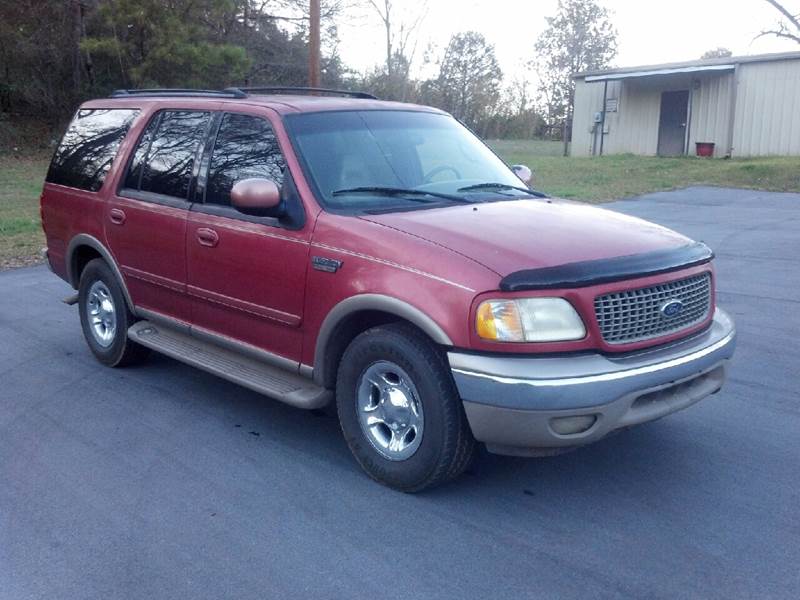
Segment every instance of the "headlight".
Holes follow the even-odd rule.
[[[521,298],[513,300],[488,300],[481,303],[478,308],[476,318],[476,329],[479,337],[487,340],[507,342],[542,342],[565,341],[582,339],[587,334],[581,318],[569,302],[562,298]]]

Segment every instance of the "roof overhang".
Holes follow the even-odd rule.
[[[720,64],[718,65],[690,66],[622,72],[616,72],[592,75],[588,75],[584,78],[586,82],[593,82],[657,76],[703,72],[726,71],[732,71],[736,68],[734,64]]]

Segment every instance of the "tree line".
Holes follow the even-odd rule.
[[[40,116],[59,128],[83,99],[101,97],[118,88],[177,87],[219,89],[230,86],[263,85],[305,86],[308,72],[308,0],[38,0],[34,2],[7,2],[0,5],[0,112]],[[607,11],[594,0],[561,0],[544,33],[531,43],[531,58],[524,59],[528,73],[538,72],[539,87],[532,89],[528,77],[505,78],[492,45],[477,31],[457,32],[440,48],[418,49],[418,29],[425,16],[424,3],[411,14],[399,0],[323,0],[321,82],[326,87],[365,89],[383,98],[434,105],[452,113],[483,137],[525,137],[560,133],[562,122],[569,117],[573,72],[606,66],[616,54],[616,34]],[[385,60],[367,73],[356,73],[339,57],[337,24],[356,13],[364,17],[365,26],[378,25],[385,29]],[[414,65],[423,65],[428,77],[412,77]]]
[[[230,86],[267,85],[303,86],[307,81],[309,52],[309,0],[38,0],[0,3],[0,114],[32,114],[58,129],[82,100],[106,95],[116,88],[179,87],[218,89]],[[442,47],[419,48],[419,29],[426,16],[426,0],[411,4],[397,0],[322,0],[322,35],[321,84],[329,87],[367,89],[382,98],[435,105],[453,114],[483,137],[523,138],[561,135],[570,121],[574,88],[573,73],[609,67],[617,53],[616,33],[610,13],[596,0],[559,0],[555,14],[546,18],[546,30],[531,42],[531,57],[521,57],[526,75],[509,78],[501,70],[493,46],[477,31],[455,33]],[[366,26],[380,26],[385,30],[384,60],[367,73],[358,73],[344,64],[339,54],[338,24],[359,14]],[[775,9],[781,21],[760,33],[800,42],[800,15],[779,0],[763,0]],[[726,48],[709,50],[703,58],[730,55]],[[414,72],[428,72],[427,77],[413,77]]]

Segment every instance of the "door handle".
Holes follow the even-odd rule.
[[[196,232],[197,239],[200,244],[209,247],[213,247],[217,246],[219,240],[219,236],[215,230],[208,228],[199,228]]]
[[[124,211],[120,209],[116,208],[112,208],[109,212],[109,216],[110,220],[113,224],[120,225],[124,224],[126,219],[126,215]]]

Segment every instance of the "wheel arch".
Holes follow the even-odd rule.
[[[130,311],[135,314],[134,306],[125,281],[110,251],[96,238],[88,234],[79,234],[72,238],[67,247],[66,258],[67,273],[69,282],[74,289],[78,289],[82,270],[86,263],[93,258],[101,258],[108,264],[121,288],[124,297]]]
[[[403,321],[413,325],[437,344],[444,346],[452,346],[453,342],[444,330],[429,316],[418,308],[406,302],[393,297],[380,294],[360,294],[341,301],[326,316],[320,328],[315,347],[313,375],[314,382],[329,388],[334,385],[339,361],[349,343],[359,334],[369,328],[390,322]]]

